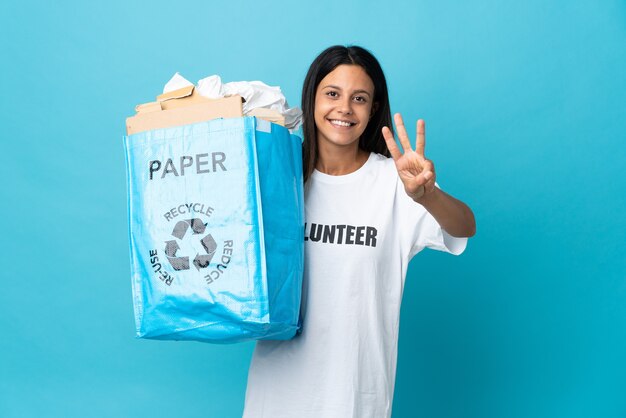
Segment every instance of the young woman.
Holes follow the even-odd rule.
[[[305,257],[302,306],[302,333],[289,341],[258,341],[250,365],[244,412],[244,418],[379,418],[391,416],[396,367],[400,305],[409,260],[425,246],[457,255],[464,251],[468,238],[476,233],[473,212],[463,203],[438,188],[433,162],[425,158],[425,125],[418,119],[416,146],[413,150],[400,113],[394,118],[401,147],[394,140],[386,81],[379,63],[371,53],[357,46],[334,46],[325,50],[314,60],[305,79],[302,96],[304,119],[303,163],[305,182]]]

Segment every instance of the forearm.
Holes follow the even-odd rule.
[[[434,190],[421,198],[417,202],[422,204],[448,234],[457,237],[470,237],[474,235],[476,231],[475,219],[472,211],[467,205],[435,186]]]

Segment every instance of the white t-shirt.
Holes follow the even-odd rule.
[[[391,416],[396,369],[400,306],[409,260],[425,246],[457,255],[464,251],[468,238],[455,238],[446,233],[426,210],[407,195],[392,159],[376,153],[371,153],[367,162],[355,172],[339,176],[328,175],[315,170],[305,185],[305,256],[302,303],[302,334],[288,341],[257,341],[249,370],[243,418],[382,418]]]

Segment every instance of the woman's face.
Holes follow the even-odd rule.
[[[358,146],[358,140],[365,129],[371,115],[374,92],[374,86],[372,80],[361,66],[343,64],[338,66],[323,79],[317,87],[315,100],[314,117],[317,129],[317,136],[318,146],[322,145],[351,146]]]

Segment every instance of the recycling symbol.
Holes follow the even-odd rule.
[[[165,241],[165,253],[171,266],[177,271],[190,269],[190,257],[177,255],[177,252],[180,250],[179,241],[183,242],[185,235],[193,237],[204,234],[207,226],[201,219],[197,218],[182,220],[176,223],[171,235],[177,239]],[[199,240],[206,254],[197,253],[193,260],[193,265],[199,270],[208,266],[216,251],[217,245],[210,233]],[[191,229],[192,233],[187,235],[188,229]]]

